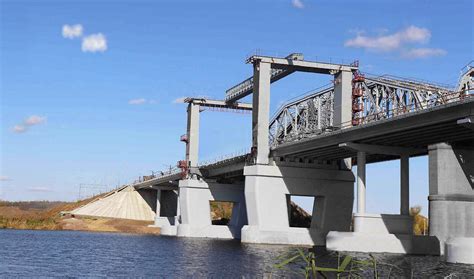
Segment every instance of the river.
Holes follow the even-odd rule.
[[[243,244],[238,241],[182,238],[147,235],[60,231],[0,230],[0,277],[38,277],[42,276],[69,277],[149,277],[163,276],[175,278],[202,277],[224,278],[235,277],[241,278],[284,277],[295,277],[296,265],[290,270],[278,270],[273,265],[278,262],[277,256],[296,250],[294,247],[275,245],[255,245]],[[474,266],[446,264],[440,261],[439,257],[394,256],[378,255],[380,262],[379,270],[383,270],[383,263],[398,264],[397,269],[390,268],[391,275],[398,277],[421,277],[436,276],[441,278],[449,275],[458,278],[474,276]],[[335,267],[338,258],[333,255],[318,255],[317,260],[321,265]],[[372,271],[367,271],[366,275],[370,276]]]

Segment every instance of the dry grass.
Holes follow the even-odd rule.
[[[429,230],[428,220],[429,219],[424,216],[420,214],[421,210],[421,206],[415,206],[410,208],[410,214],[413,218],[413,234],[416,235],[427,235]]]
[[[0,228],[19,229],[46,230],[58,230],[62,229],[61,222],[61,211],[70,211],[95,199],[100,196],[96,196],[88,199],[76,202],[39,201],[15,202],[0,201]]]

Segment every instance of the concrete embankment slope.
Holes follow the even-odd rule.
[[[136,190],[131,186],[126,186],[97,199],[83,206],[71,211],[71,215],[96,217],[105,218],[110,218],[125,219],[147,221],[153,221],[155,217],[155,213],[152,208],[152,200],[146,193],[142,193]]]

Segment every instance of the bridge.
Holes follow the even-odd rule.
[[[474,152],[474,68],[470,65],[466,66],[456,88],[430,82],[387,76],[373,76],[361,73],[357,61],[350,64],[336,64],[304,60],[303,54],[292,54],[284,58],[255,55],[248,58],[245,62],[253,66],[253,76],[227,90],[223,101],[187,97],[187,133],[180,138],[186,145],[186,159],[178,162],[177,168],[148,177],[131,185],[137,190],[151,193],[156,201],[153,205],[156,213],[155,226],[160,227],[162,234],[187,237],[237,238],[248,243],[307,245],[326,245],[330,250],[345,251],[380,252],[426,254],[446,254],[448,260],[474,263]],[[252,144],[247,153],[206,164],[199,164],[199,126],[202,107],[222,111],[252,112]],[[366,213],[366,164],[400,159],[400,213],[391,214]],[[412,236],[412,219],[409,214],[409,158],[424,155],[429,156],[429,236]],[[270,92],[271,84],[295,72],[306,72],[333,76],[333,85],[288,102],[270,119]],[[294,195],[315,197],[310,228],[289,227],[289,202]],[[233,202],[232,216],[228,225],[213,225],[210,216],[210,201]],[[247,95],[252,95],[252,104],[238,102]],[[354,201],[356,199],[356,212],[352,213]],[[351,168],[356,165],[357,169],[355,176]],[[354,181],[357,190],[354,198]]]

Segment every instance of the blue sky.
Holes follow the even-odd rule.
[[[244,63],[246,56],[258,49],[263,54],[284,56],[292,52],[303,52],[306,59],[349,63],[358,58],[364,72],[410,77],[455,85],[459,75],[459,69],[473,59],[473,1],[358,1],[350,4],[346,1],[290,0],[268,1],[86,1],[0,1],[0,52],[1,134],[0,199],[17,200],[47,199],[52,200],[72,200],[77,198],[79,183],[105,184],[110,187],[130,181],[141,175],[162,169],[184,157],[184,147],[178,137],[185,132],[185,105],[174,102],[185,96],[206,96],[221,100],[226,89],[251,75],[251,66]],[[204,160],[250,147],[250,115],[203,112],[200,156]],[[375,212],[398,212],[398,162],[368,166],[368,210]],[[288,99],[330,82],[330,77],[298,73],[272,85],[272,111]],[[411,202],[427,207],[428,179],[426,158],[411,159]]]

